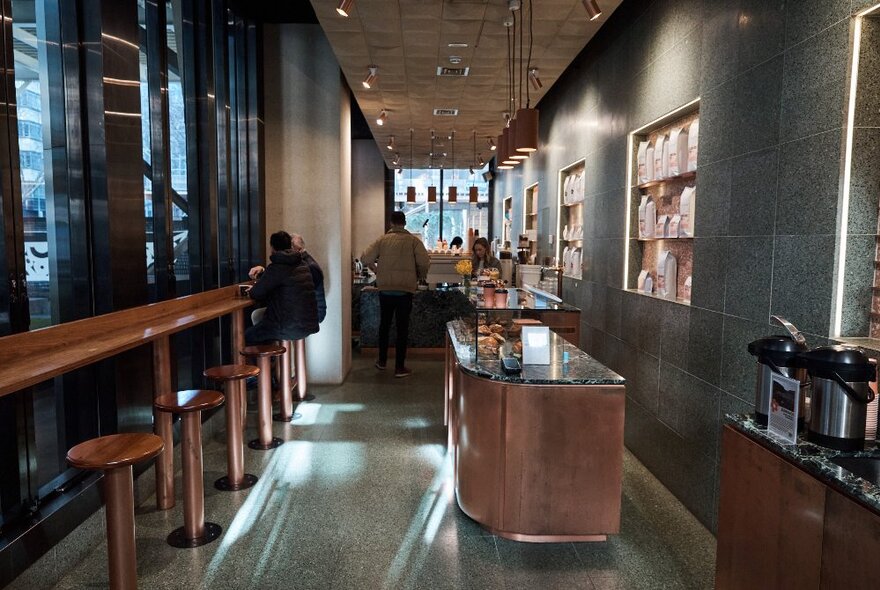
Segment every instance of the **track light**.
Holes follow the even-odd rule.
[[[397,171],[398,175],[402,175],[403,171],[403,169],[401,166]]]
[[[340,0],[339,4],[336,10],[338,14],[344,17],[348,17],[350,13],[352,7],[354,3],[354,0]]]
[[[370,65],[368,68],[368,73],[364,80],[363,80],[362,84],[365,89],[370,89],[377,79],[378,77],[378,66]]]
[[[491,151],[495,151],[497,146],[496,145],[494,140],[490,137],[488,137],[487,140],[487,144],[489,148]]]
[[[474,175],[474,171],[473,166],[470,166],[469,169],[469,173],[471,176]]]
[[[484,158],[480,155],[478,158],[478,163],[480,168],[484,167],[485,166],[485,162]]]
[[[400,154],[396,152],[393,160],[392,163],[394,166],[398,166],[400,163]]]
[[[588,14],[590,22],[597,19],[603,14],[596,0],[581,0]]]
[[[389,141],[387,145],[386,146],[388,150],[393,150],[395,146],[394,136],[392,135],[390,136],[389,137]]]
[[[382,126],[384,125],[387,118],[387,114],[385,109],[382,109],[379,116],[377,117],[376,121],[377,125]]]
[[[533,68],[528,71],[528,76],[534,90],[540,90],[543,86],[538,74],[538,68]]]

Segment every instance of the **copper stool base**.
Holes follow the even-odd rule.
[[[287,423],[293,420],[295,415],[296,414],[291,414],[291,416],[289,417],[285,417],[281,414],[279,413],[275,413],[277,414],[273,414],[273,421],[276,422],[283,422]]]
[[[204,523],[205,534],[201,537],[190,539],[186,539],[184,527],[180,527],[171,532],[167,537],[167,541],[170,546],[177,548],[193,548],[205,545],[219,538],[222,532],[222,526],[209,522]]]
[[[237,491],[247,489],[255,485],[258,481],[258,477],[251,474],[245,473],[241,482],[237,484],[233,484],[230,480],[228,476],[224,476],[216,480],[214,484],[215,488],[221,491]]]
[[[248,447],[255,450],[269,450],[274,449],[282,445],[284,442],[281,438],[273,437],[271,441],[268,445],[263,445],[259,438],[252,440],[248,443]]]

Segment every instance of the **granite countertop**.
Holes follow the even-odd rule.
[[[517,384],[546,385],[625,385],[625,379],[600,363],[595,359],[568,342],[563,338],[551,331],[551,363],[547,365],[524,365],[520,374],[509,375],[503,372],[500,360],[475,359],[473,324],[465,320],[454,320],[447,323],[447,330],[461,367],[468,374],[477,377]],[[563,351],[568,351],[570,361],[566,364],[562,363]]]
[[[827,448],[809,442],[801,435],[796,445],[787,445],[770,435],[767,430],[756,423],[752,416],[740,415],[725,415],[726,422],[738,431],[769,449],[773,452],[803,469],[827,485],[872,510],[880,514],[880,487],[842,468],[831,461],[833,457],[880,457],[880,449],[871,441],[866,442],[865,451],[845,452]]]

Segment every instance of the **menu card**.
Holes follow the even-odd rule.
[[[768,432],[788,444],[796,444],[800,393],[800,384],[798,380],[775,373],[772,376],[772,393],[768,408],[764,408],[768,416]]]

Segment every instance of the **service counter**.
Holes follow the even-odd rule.
[[[446,332],[445,417],[448,428],[448,445],[454,461],[455,492],[460,509],[490,532],[512,540],[532,542],[604,541],[609,534],[619,533],[621,497],[625,392],[624,379],[552,331],[550,336],[551,358],[550,365],[524,365],[520,374],[504,374],[499,358],[477,357],[476,336],[481,316],[472,316],[448,323]],[[517,336],[506,331],[509,339]]]

